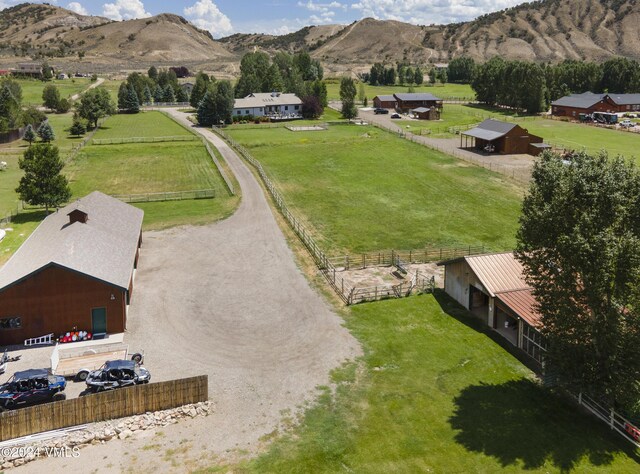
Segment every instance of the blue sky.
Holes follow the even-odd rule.
[[[53,4],[71,9],[79,13],[104,16],[117,20],[145,17],[167,12],[183,16],[198,26],[211,31],[215,38],[239,32],[261,32],[275,34],[282,34],[295,31],[306,25],[341,23],[345,24],[366,17],[398,20],[416,24],[438,24],[470,20],[482,14],[520,4],[524,0],[182,0],[48,0]],[[25,0],[0,0],[0,9],[19,3]]]

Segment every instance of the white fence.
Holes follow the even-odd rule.
[[[584,407],[597,417],[609,425],[611,429],[617,432],[637,447],[640,448],[640,429],[627,419],[619,414],[612,408],[606,408],[585,394],[579,392],[578,396],[572,395],[580,405]]]

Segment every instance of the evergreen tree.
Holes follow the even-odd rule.
[[[204,72],[201,71],[197,73],[195,83],[189,100],[190,104],[193,108],[197,108],[200,102],[204,96],[211,81],[210,77]]]
[[[163,93],[163,99],[162,101],[166,103],[174,103],[176,100],[174,92],[174,89],[171,84],[168,83],[164,88]]]
[[[154,94],[154,102],[156,103],[160,103],[164,101],[164,92],[163,88],[158,85],[158,86],[155,87]]]
[[[140,109],[139,99],[135,90],[133,87],[129,87],[127,93],[126,108],[129,113],[139,113]]]
[[[143,92],[143,103],[148,105],[152,103],[153,99],[153,97],[149,86],[145,85]]]
[[[405,76],[405,83],[412,84],[414,83],[414,70],[410,67],[408,66],[405,70],[404,72]]]
[[[215,98],[217,86],[213,83],[208,89],[198,106],[197,113],[197,120],[200,126],[210,127],[215,124],[218,125],[216,121],[217,114],[216,105],[216,100]]]
[[[118,109],[123,111],[127,109],[127,106],[129,90],[125,82],[122,82],[119,87],[118,94],[118,103],[117,105]]]
[[[158,79],[158,71],[156,67],[152,65],[149,69],[148,72],[148,77],[152,80],[157,83]]]
[[[51,142],[55,139],[55,135],[53,130],[51,126],[47,120],[39,126],[37,130],[37,134],[43,142],[47,143]]]
[[[189,97],[187,93],[183,87],[179,87],[176,91],[175,96],[176,94],[176,101],[180,103],[190,102],[189,101]]]
[[[422,84],[424,80],[424,76],[422,70],[417,65],[414,71],[414,77],[413,82],[418,86]]]
[[[77,120],[74,120],[72,125],[69,130],[70,135],[78,137],[84,135],[86,132],[86,128],[84,124],[79,120],[75,119]]]
[[[56,207],[68,201],[71,197],[71,192],[66,177],[61,174],[64,164],[59,155],[58,148],[48,143],[32,145],[26,150],[23,157],[19,161],[19,168],[25,172],[16,190],[19,195],[20,199],[32,205],[45,206],[47,213],[50,208]]]
[[[42,76],[43,80],[48,81],[52,79],[53,77],[53,70],[45,60],[42,65]]]
[[[216,113],[215,117],[216,123],[223,121],[226,123],[231,123],[234,105],[235,103],[233,87],[229,81],[221,81],[217,83],[215,98],[215,105]]]
[[[0,120],[4,125],[0,127],[0,131],[11,130],[17,128],[18,122],[21,112],[21,105],[15,96],[10,85],[5,82],[0,90]]]
[[[30,145],[36,140],[37,136],[31,124],[27,124],[23,137],[23,140],[27,141]]]

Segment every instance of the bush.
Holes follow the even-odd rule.
[[[70,110],[71,106],[71,104],[69,100],[65,98],[61,98],[55,110],[56,113],[66,113]]]

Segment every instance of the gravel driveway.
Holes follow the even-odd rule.
[[[199,227],[183,227],[145,234],[125,339],[132,349],[144,348],[145,364],[157,380],[209,373],[210,397],[215,404],[215,415],[162,428],[162,434],[142,433],[143,438],[119,440],[83,449],[78,459],[51,459],[27,464],[14,472],[38,472],[70,468],[75,472],[151,472],[179,472],[213,464],[217,456],[231,455],[238,449],[254,452],[260,445],[260,438],[274,431],[282,419],[314,396],[316,386],[328,383],[329,370],[360,354],[359,344],[342,325],[343,321],[311,287],[299,269],[261,189],[249,169],[223,141],[210,131],[197,129],[219,149],[239,181],[243,195],[239,208],[233,216],[215,224]],[[173,116],[190,125],[184,113],[169,110]]]

